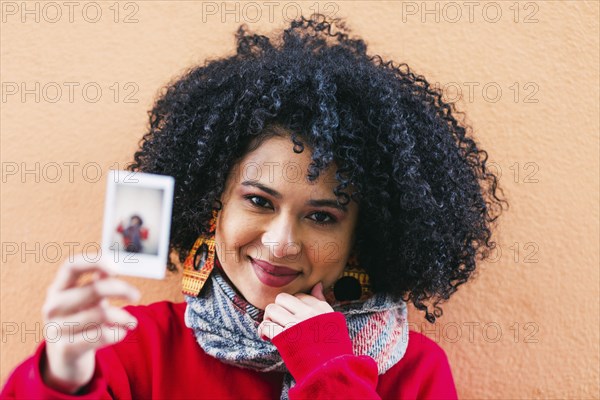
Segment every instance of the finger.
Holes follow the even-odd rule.
[[[80,276],[85,273],[99,271],[105,276],[116,276],[116,272],[110,267],[101,262],[93,263],[86,261],[81,255],[77,255],[73,261],[65,261],[61,266],[54,281],[50,286],[49,291],[60,291],[74,286],[77,282]]]
[[[260,323],[258,328],[257,329],[258,336],[263,340],[267,340],[271,338],[269,337],[268,337],[264,331],[264,328],[266,323],[263,319],[263,322]]]
[[[59,293],[56,297],[55,302],[59,315],[65,315],[80,311],[98,304],[103,299],[108,306],[108,300],[106,297],[114,297],[123,298],[135,302],[139,300],[141,295],[138,289],[124,281],[117,278],[107,278],[91,282],[83,286],[69,289]]]
[[[272,339],[283,331],[284,329],[283,327],[273,322],[267,320],[263,320],[259,326],[258,331],[259,337],[264,340],[268,339]]]
[[[323,302],[317,298],[312,295],[310,295],[303,293],[299,293],[295,295],[296,298],[303,303],[304,307],[308,307],[312,309],[317,308],[321,308]]]
[[[84,286],[72,288],[59,292],[53,294],[43,308],[43,312],[45,319],[51,319],[56,317],[69,315],[91,307],[97,304],[106,296],[111,296],[125,298],[131,301],[138,301],[141,295],[139,291],[133,286],[117,278],[107,278],[91,282]]]
[[[293,315],[302,312],[308,306],[301,299],[293,295],[286,293],[281,293],[276,296],[275,300],[275,304],[279,305]]]
[[[322,301],[326,301],[325,297],[323,293],[323,286],[322,282],[318,282],[313,288],[311,292],[311,295],[318,299]]]
[[[63,318],[54,319],[53,322],[59,325],[63,331],[69,331],[75,333],[81,332],[94,324],[105,324],[109,326],[120,325],[133,330],[137,325],[137,319],[129,313],[121,308],[109,305],[107,306],[101,301],[97,306]]]
[[[285,326],[296,321],[292,313],[291,313],[286,309],[279,305],[274,303],[270,303],[265,309],[264,320],[270,321],[278,324],[282,326]]]
[[[94,281],[106,277],[106,275],[104,272],[100,271],[96,271],[90,274],[90,281]]]

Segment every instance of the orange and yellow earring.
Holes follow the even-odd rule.
[[[215,257],[215,234],[216,228],[217,210],[213,210],[208,234],[199,236],[195,242],[186,259],[183,267],[182,294],[197,297],[208,279],[214,267]]]

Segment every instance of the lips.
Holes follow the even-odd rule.
[[[257,265],[266,272],[273,275],[280,275],[278,276],[287,275],[295,275],[300,272],[289,268],[279,266],[275,266],[267,262],[260,260],[252,259],[251,257],[251,261]]]
[[[291,282],[299,276],[301,272],[289,268],[278,266],[274,266],[266,261],[250,259],[253,269],[259,280],[265,285],[275,287],[281,287]]]

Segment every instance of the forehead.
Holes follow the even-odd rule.
[[[331,192],[339,183],[335,178],[336,165],[332,164],[325,170],[321,172],[317,180],[313,182],[307,181],[307,173],[311,160],[312,153],[306,145],[302,153],[297,153],[293,151],[294,144],[289,137],[274,136],[267,139],[257,148],[243,157],[236,169],[237,181],[242,182],[247,180],[258,181],[268,184],[293,184],[297,187],[309,187],[313,189],[320,188]]]

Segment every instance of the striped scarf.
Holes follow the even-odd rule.
[[[257,330],[265,312],[247,302],[234,288],[222,271],[217,267],[212,272],[199,297],[185,296],[187,307],[185,313],[185,324],[194,331],[197,341],[205,352],[225,363],[263,372],[285,372],[284,376],[281,399],[288,399],[288,391],[296,384],[276,348],[270,341],[262,340],[258,335]],[[333,310],[344,314],[353,346],[354,355],[369,355],[377,362],[379,375],[384,373],[394,365],[404,356],[408,343],[407,307],[405,301],[382,294],[377,294],[362,303],[357,301],[342,305],[332,305]]]

